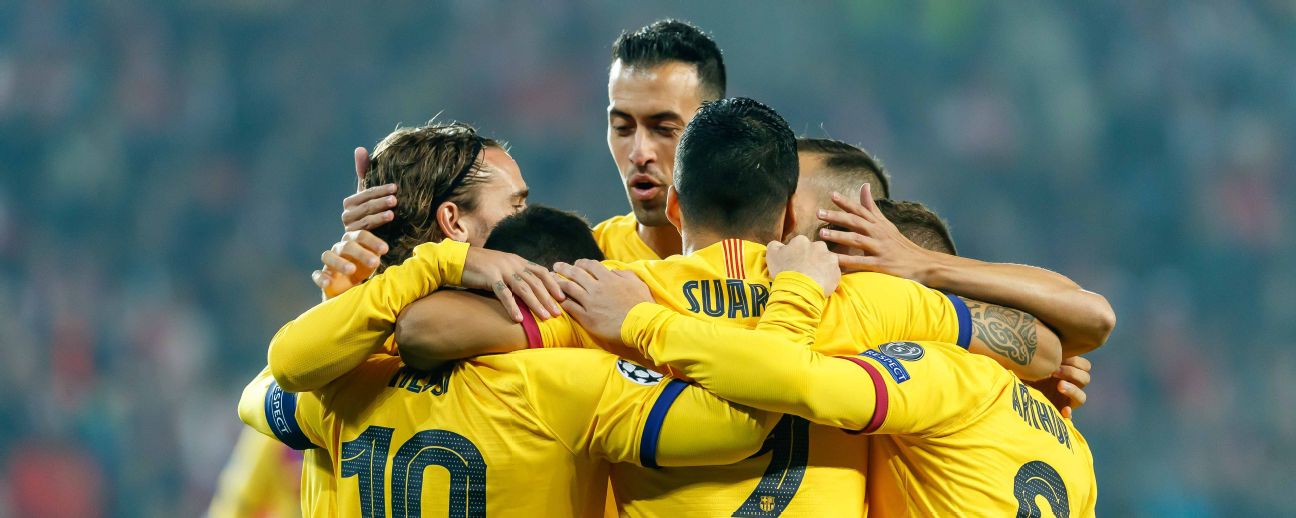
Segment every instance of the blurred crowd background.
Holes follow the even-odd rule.
[[[234,407],[242,386],[263,366],[267,341],[279,326],[319,300],[309,276],[324,249],[340,237],[340,200],[354,190],[351,149],[372,145],[398,124],[416,125],[434,117],[465,120],[509,142],[538,202],[578,210],[594,221],[628,210],[605,139],[606,75],[610,44],[620,31],[670,16],[691,20],[714,35],[728,61],[729,94],[755,97],[779,109],[799,133],[860,143],[886,162],[896,197],[924,201],[950,220],[961,253],[986,260],[1024,262],[1058,270],[1111,299],[1120,320],[1106,347],[1093,355],[1095,380],[1076,421],[1096,454],[1101,516],[1231,516],[1296,514],[1296,218],[1292,144],[1296,139],[1296,8],[1291,2],[1030,2],[1007,5],[944,1],[831,4],[634,2],[385,2],[369,6],[286,1],[70,2],[0,2],[0,516],[191,516],[203,513],[239,427]]]

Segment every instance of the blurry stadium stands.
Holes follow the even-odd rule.
[[[0,6],[0,516],[182,516],[202,513],[240,425],[234,411],[238,392],[264,363],[267,340],[280,325],[319,299],[308,277],[321,251],[340,236],[340,199],[353,190],[351,148],[376,142],[399,122],[416,125],[434,116],[467,120],[510,142],[537,201],[583,211],[594,220],[627,210],[604,137],[607,49],[618,32],[666,16],[686,17],[714,34],[728,60],[730,94],[756,97],[779,109],[799,132],[861,143],[882,157],[891,172],[896,197],[921,200],[947,216],[965,255],[1053,267],[1110,298],[1120,317],[1115,335],[1097,354],[1089,404],[1076,415],[1097,456],[1101,516],[1296,515],[1296,241],[1296,87],[1296,6],[1282,1],[1183,3],[1045,1],[1005,7],[956,2],[881,2],[872,7],[786,8],[774,3],[594,5],[489,7],[480,2],[386,2],[372,11],[344,3],[189,1],[185,2],[20,2]]]

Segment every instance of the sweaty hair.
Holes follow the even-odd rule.
[[[918,202],[880,199],[875,201],[885,217],[898,227],[901,233],[916,244],[926,249],[957,256],[956,248],[946,223],[932,210]]]
[[[798,152],[818,155],[823,158],[825,170],[831,175],[830,182],[837,186],[837,191],[844,192],[853,191],[866,182],[871,185],[873,198],[890,198],[890,180],[879,160],[863,149],[837,140],[818,138],[798,138],[797,143]]]
[[[674,181],[681,212],[690,224],[733,236],[738,235],[753,239],[777,239],[778,210],[787,204],[797,186],[799,171],[795,136],[784,119],[771,108],[755,100],[738,97],[705,103],[685,129],[678,144]]]
[[[671,19],[663,19],[632,32],[623,31],[612,45],[612,61],[620,60],[624,66],[651,67],[674,60],[695,66],[698,75],[702,100],[712,100],[724,98],[726,89],[726,74],[721,52],[713,39],[689,22]]]
[[[463,212],[473,212],[477,204],[474,187],[489,179],[489,173],[482,170],[484,150],[489,147],[503,148],[501,143],[481,136],[469,125],[457,122],[444,124],[430,123],[420,127],[396,129],[375,146],[363,183],[366,188],[389,183],[396,183],[398,203],[394,210],[394,220],[373,230],[374,234],[391,245],[389,251],[381,259],[380,271],[389,265],[398,264],[410,256],[414,247],[422,243],[438,241],[444,238],[435,216],[437,207],[446,202],[454,203]]]
[[[549,269],[556,262],[574,263],[578,259],[603,260],[604,256],[597,243],[587,222],[576,214],[540,205],[530,205],[525,209],[502,220],[495,226],[485,244],[484,248],[515,254]]]

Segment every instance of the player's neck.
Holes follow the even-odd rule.
[[[638,223],[636,231],[641,240],[661,258],[664,258],[682,253],[681,236],[673,225],[646,226]]]
[[[727,239],[739,239],[756,243],[763,244],[773,240],[768,233],[758,232],[752,232],[740,234],[715,232],[705,230],[687,229],[682,233],[683,253],[687,255],[703,249]]]

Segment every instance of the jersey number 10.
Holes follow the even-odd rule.
[[[450,474],[449,497],[449,517],[477,518],[486,516],[486,465],[479,451],[471,441],[459,434],[444,430],[425,430],[417,433],[401,445],[392,460],[392,477],[390,489],[392,497],[392,516],[396,518],[419,517],[421,508],[420,502],[424,469],[432,465],[444,467]],[[384,486],[385,476],[394,428],[370,426],[355,439],[342,444],[340,474],[342,478],[358,477],[361,505],[361,515],[365,518],[387,517]]]

